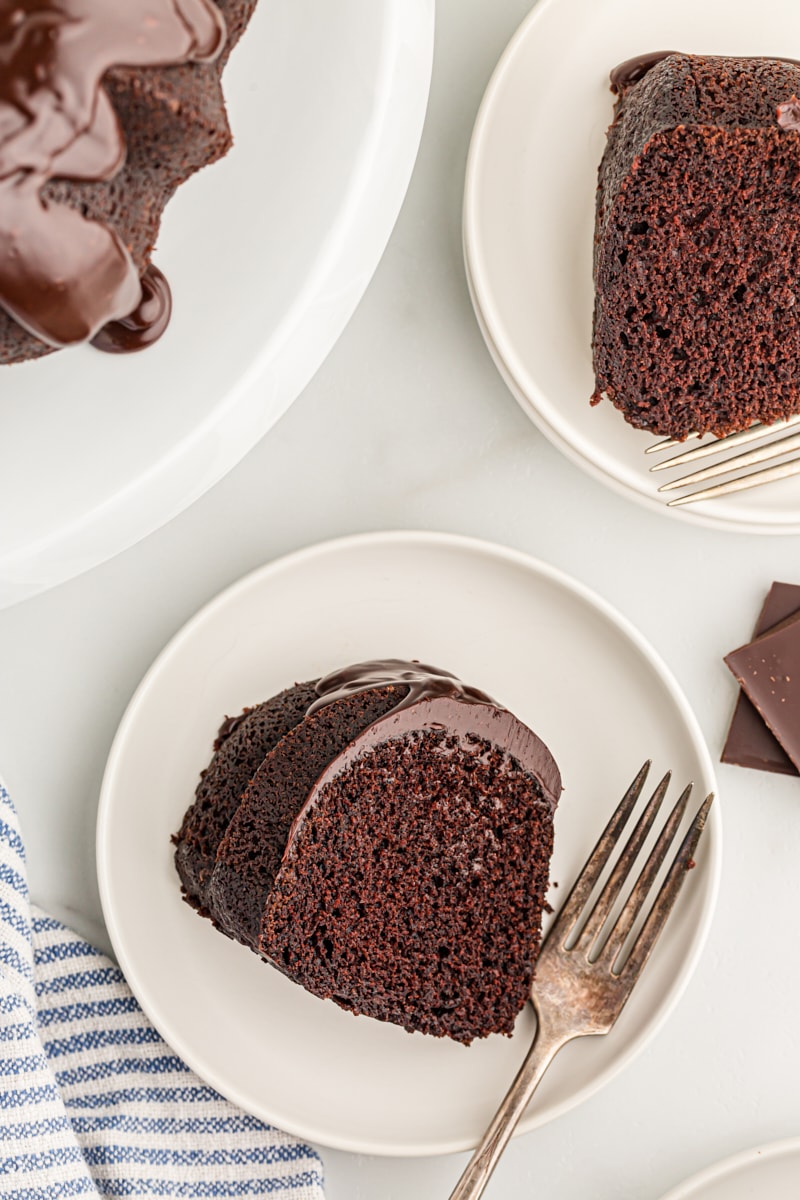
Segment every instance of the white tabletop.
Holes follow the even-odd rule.
[[[492,366],[472,315],[461,260],[460,211],[466,150],[479,99],[501,50],[530,5],[527,0],[439,0],[436,58],[429,115],[416,171],[399,223],[368,293],[331,357],[282,421],[222,483],[171,524],[110,563],[0,615],[0,767],[24,822],[33,897],[106,948],[94,867],[94,821],[103,768],[114,731],[137,682],[164,643],[198,607],[245,572],[287,551],[338,534],[384,528],[439,529],[472,534],[520,548],[563,569],[597,590],[636,624],[672,667],[695,709],[714,758],[718,758],[736,691],[720,657],[746,638],[772,579],[800,583],[800,538],[743,536],[698,528],[639,508],[581,473],[546,442],[517,407]],[[510,1145],[487,1194],[497,1200],[546,1195],[553,1200],[653,1200],[702,1165],[748,1146],[800,1133],[800,1051],[796,1014],[800,969],[794,926],[800,902],[800,782],[721,765],[719,775],[724,822],[724,879],[707,949],[688,991],[655,1042],[607,1088],[580,1108]],[[330,1200],[415,1200],[447,1196],[465,1159],[380,1160],[323,1150]]]

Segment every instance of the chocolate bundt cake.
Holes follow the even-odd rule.
[[[201,775],[194,802],[187,812],[176,838],[175,861],[186,899],[204,913],[208,913],[207,892],[220,843],[239,805],[244,792],[268,753],[301,721],[317,696],[314,682],[294,686],[234,718],[226,719],[215,738],[213,759]]]
[[[175,840],[176,863],[185,897],[224,932],[252,949],[306,989],[351,1011],[466,1043],[493,1032],[510,1034],[529,993],[539,941],[553,839],[553,815],[561,790],[559,770],[543,742],[507,710],[446,672],[419,664],[391,660],[349,667],[314,683],[300,684],[222,726],[212,758]]]
[[[0,12],[0,37],[4,63],[0,86],[0,363],[13,363],[41,356],[63,346],[92,339],[103,350],[132,350],[151,343],[165,327],[169,316],[169,288],[150,262],[164,207],[180,183],[227,152],[232,142],[220,82],[222,68],[251,15],[257,0],[127,0],[121,5],[94,0],[25,0]]]
[[[596,383],[593,404],[606,395],[633,426],[682,440],[692,432],[722,435],[759,421],[769,423],[800,410],[800,105],[800,65],[790,60],[693,56],[659,52],[629,61],[612,73],[612,90],[617,93],[615,112],[599,171],[594,258],[595,300],[593,349]]]

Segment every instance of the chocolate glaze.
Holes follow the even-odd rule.
[[[789,100],[777,106],[777,121],[779,126],[786,131],[796,132],[800,132],[800,99],[793,95]]]
[[[636,83],[656,64],[676,51],[670,51],[652,52],[635,56],[623,62],[613,69],[610,74],[611,91],[616,94],[625,88]]]
[[[147,348],[159,339],[166,329],[170,319],[172,308],[171,292],[168,282],[160,270],[150,264],[141,279],[141,299],[136,308],[126,317],[110,322],[93,338],[91,344],[97,349],[107,353],[131,353]]]
[[[414,661],[387,659],[358,663],[333,672],[319,680],[316,686],[318,698],[308,709],[307,716],[340,699],[361,692],[390,685],[407,686],[407,694],[401,698],[393,711],[411,706],[422,700],[445,696],[451,697],[463,704],[483,704],[501,708],[484,692],[463,683],[451,673]]]
[[[441,730],[454,737],[465,747],[474,747],[475,739],[485,740],[501,747],[538,781],[546,806],[555,811],[562,789],[560,773],[552,754],[542,740],[510,712],[486,698],[482,701],[464,696],[454,689],[449,692],[429,695],[411,702],[406,698],[384,717],[372,724],[333,761],[320,776],[291,826],[283,855],[285,861],[303,821],[325,786],[372,748],[387,741],[425,730]],[[419,669],[420,673],[436,670],[421,664],[396,664]],[[454,677],[441,672],[433,678],[448,678],[463,688]],[[393,659],[387,664],[361,664],[367,667],[392,665]],[[483,695],[474,689],[464,689],[474,695]]]
[[[115,65],[134,67],[163,66],[192,61],[210,61],[220,53],[225,41],[224,19],[212,0],[0,0],[0,306],[35,336],[55,347],[92,339],[104,325],[132,314],[142,300],[140,281],[128,251],[111,227],[87,219],[67,205],[44,205],[40,191],[51,178],[100,181],[111,179],[124,162],[125,148],[118,118],[100,80]]]
[[[652,52],[635,56],[623,62],[613,69],[610,74],[611,91],[616,94],[640,81],[647,73],[651,69],[666,57],[679,52],[673,50]],[[751,59],[758,61],[774,61],[800,65],[800,60],[781,56],[747,56]]]

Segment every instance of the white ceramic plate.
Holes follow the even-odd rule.
[[[800,1138],[782,1141],[749,1150],[708,1168],[671,1191],[662,1200],[796,1200],[800,1192]]]
[[[155,259],[171,280],[175,303],[172,325],[160,343],[142,354],[117,358],[81,348],[3,370],[0,434],[4,452],[0,484],[0,608],[92,567],[146,535],[191,503],[237,463],[298,395],[329,352],[366,289],[400,210],[418,148],[429,90],[434,30],[434,0],[263,0],[223,77],[236,144],[230,156],[185,184],[168,207]]]
[[[475,126],[467,168],[464,214],[465,255],[475,306],[491,352],[512,392],[543,433],[582,467],[616,489],[658,511],[718,528],[775,533],[800,533],[800,477],[692,506],[670,509],[656,493],[662,478],[650,474],[644,451],[653,435],[630,428],[608,401],[590,408],[594,382],[591,363],[592,253],[596,175],[613,109],[607,78],[611,67],[638,53],[673,48],[693,52],[800,57],[800,29],[793,0],[764,0],[756,6],[746,0],[672,0],[666,5],[631,0],[540,0],[507,47],[489,84]]]
[[[199,1074],[232,1100],[265,1120],[324,1144],[377,1154],[424,1155],[467,1148],[476,1142],[531,1040],[534,1018],[523,1012],[512,1040],[495,1036],[466,1048],[351,1015],[308,994],[219,933],[181,901],[169,838],[188,806],[220,720],[292,683],[353,661],[390,655],[433,661],[499,697],[545,738],[561,767],[566,787],[557,816],[553,903],[583,863],[606,818],[646,756],[705,790],[714,789],[713,770],[697,724],[671,675],[638,633],[600,599],[562,574],[512,550],[450,535],[401,533],[368,535],[326,543],[284,558],[250,575],[203,609],[163,651],[135,694],[114,741],[102,788],[98,828],[98,867],[103,908],[113,946],[133,990],[161,1033]],[[715,900],[721,852],[719,815],[715,810],[698,862],[654,958],[612,1035],[568,1046],[549,1073],[520,1128],[527,1131],[582,1101],[622,1068],[656,1032],[680,996],[701,953]]]

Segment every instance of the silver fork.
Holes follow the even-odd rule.
[[[693,786],[688,784],[667,818],[633,888],[615,920],[609,920],[664,800],[670,779],[669,773],[660,781],[592,907],[584,913],[593,891],[610,860],[644,785],[651,763],[646,762],[616,809],[551,928],[539,956],[531,998],[537,1017],[537,1030],[531,1048],[507,1094],[465,1170],[449,1200],[478,1200],[517,1124],[554,1055],[572,1038],[608,1033],[621,1012],[669,916],[689,870],[714,794],[709,795],[701,806],[671,864],[648,915],[630,948],[631,934],[684,817]]]
[[[756,424],[743,431],[707,441],[689,450],[654,464],[649,470],[656,472],[695,464],[704,459],[755,441],[764,442],[755,448],[736,454],[687,474],[670,480],[658,489],[659,493],[670,492],[725,475],[734,474],[732,478],[668,500],[668,506],[678,506],[718,497],[734,492],[745,490],[800,473],[800,455],[793,452],[800,450],[800,431],[771,441],[773,436],[800,424],[800,413],[770,425]],[[682,443],[669,438],[650,445],[645,451],[647,455],[681,447]],[[795,456],[780,463],[741,475],[734,473],[791,453]]]

